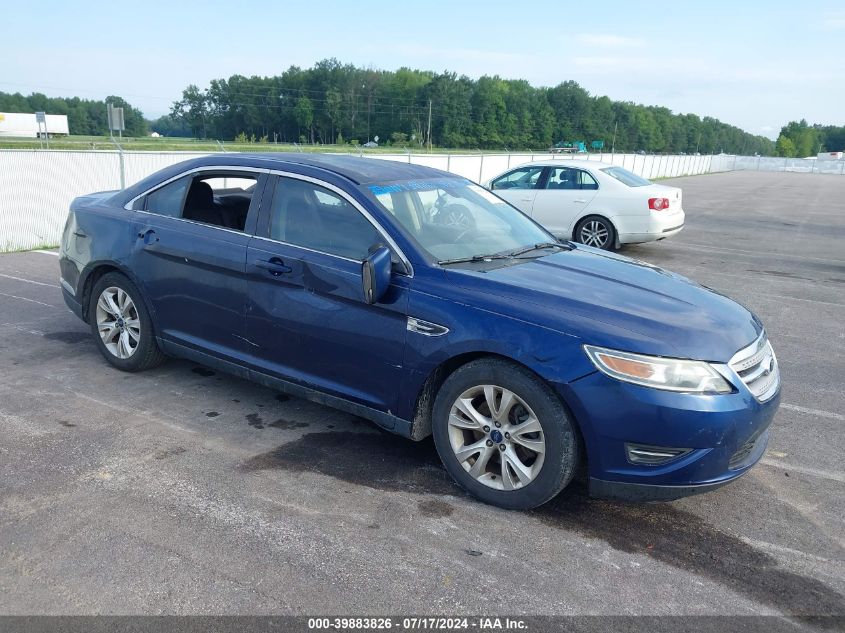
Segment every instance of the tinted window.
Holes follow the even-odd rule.
[[[603,168],[602,171],[623,183],[631,187],[637,187],[652,184],[650,181],[635,174],[621,167],[614,167]]]
[[[546,186],[547,189],[564,189],[571,190],[598,189],[598,183],[588,172],[578,169],[567,167],[556,167],[551,170],[549,180]]]
[[[536,166],[517,169],[491,182],[491,189],[533,189],[537,187],[543,170],[543,166]]]
[[[357,260],[364,260],[373,245],[384,242],[383,238],[373,225],[352,205],[336,193],[312,183],[288,178],[279,178],[271,208],[270,237],[286,243]]]
[[[164,186],[149,194],[146,198],[146,210],[158,214],[173,217],[181,217],[182,208],[191,178],[186,176]]]

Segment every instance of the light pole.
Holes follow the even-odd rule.
[[[367,142],[370,143],[370,120],[371,98],[371,92],[367,91],[367,105],[368,109],[367,114]],[[366,84],[362,84],[362,89],[367,90],[367,88]]]
[[[612,144],[612,154],[615,154],[615,143],[617,131],[618,123],[618,119],[615,123]]]

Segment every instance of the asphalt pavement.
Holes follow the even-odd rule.
[[[44,251],[0,256],[0,614],[666,614],[845,614],[845,396],[845,176],[739,172],[663,181],[683,187],[687,224],[682,234],[664,241],[625,249],[622,253],[678,272],[741,301],[763,318],[782,367],[783,396],[766,456],[746,477],[716,492],[669,503],[639,505],[590,500],[578,484],[536,512],[508,512],[476,502],[457,489],[440,466],[431,440],[415,443],[380,431],[368,422],[187,362],[172,360],[157,369],[132,376],[113,369],[100,357],[87,327],[65,308],[60,295],[56,254]]]

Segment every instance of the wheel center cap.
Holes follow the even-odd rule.
[[[490,436],[493,441],[497,443],[501,443],[503,441],[503,437],[502,433],[498,430],[496,429],[491,432]]]

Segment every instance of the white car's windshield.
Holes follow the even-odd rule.
[[[534,245],[555,242],[555,238],[521,213],[482,187],[460,178],[438,178],[436,179],[372,184],[364,188],[385,210],[397,219],[423,249],[440,262],[499,254],[510,254]]]
[[[638,187],[652,184],[652,182],[621,167],[615,166],[600,170],[626,185],[632,187]]]

